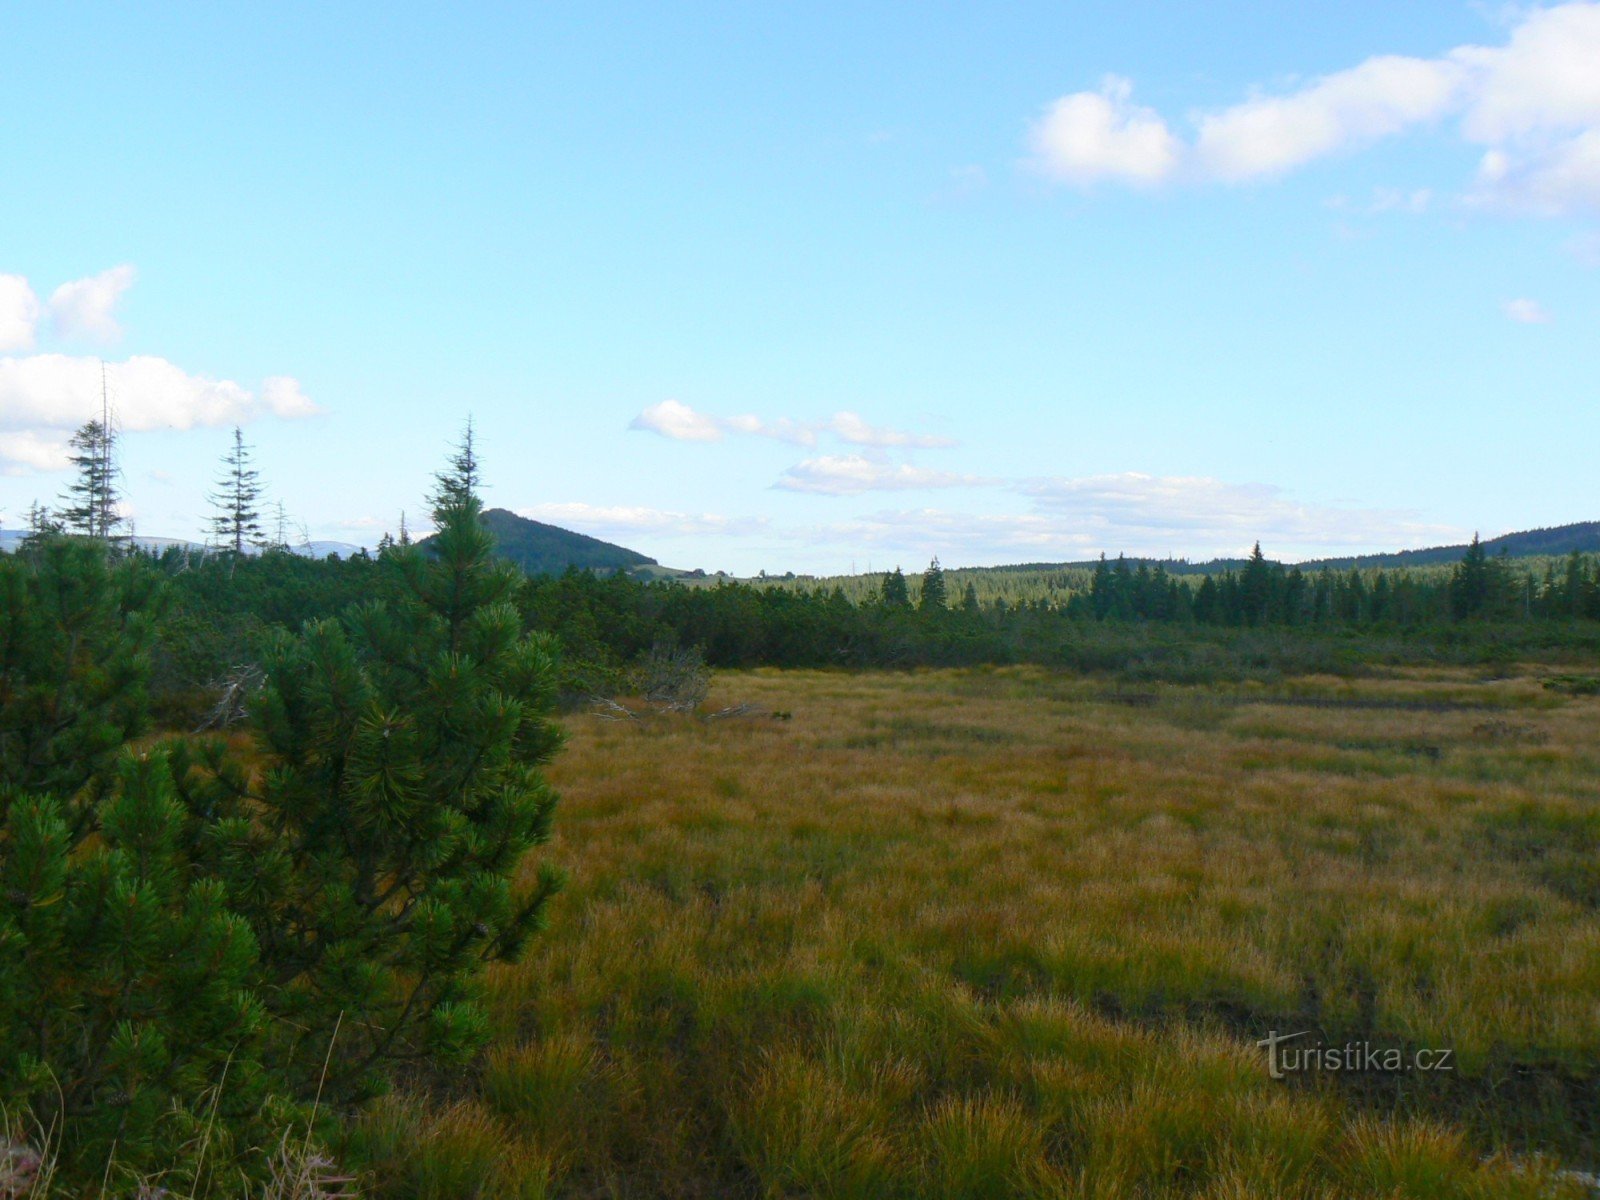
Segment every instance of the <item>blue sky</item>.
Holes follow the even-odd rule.
[[[1249,548],[1297,559],[1600,517],[1593,492],[1600,265],[1600,3],[1503,10],[1464,3],[1207,5],[381,5],[31,5],[6,15],[0,110],[0,523],[61,492],[63,440],[97,403],[102,359],[122,426],[128,511],[142,533],[198,537],[219,456],[240,421],[272,494],[312,536],[368,543],[412,514],[466,413],[478,422],[492,503],[627,544],[670,564],[750,572],[1061,560],[1119,551],[1204,556]]]

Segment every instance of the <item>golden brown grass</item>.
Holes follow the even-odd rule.
[[[1600,1051],[1599,699],[1556,696],[1530,678],[1483,680],[1464,672],[1410,671],[1379,680],[1299,679],[1273,687],[1144,687],[1133,693],[1028,668],[906,674],[752,673],[721,676],[709,707],[749,701],[793,719],[607,721],[575,715],[555,777],[564,797],[553,853],[575,880],[530,960],[490,981],[499,1042],[467,1094],[393,1100],[360,1135],[392,1196],[1510,1197],[1580,1194],[1552,1170],[1595,1155]],[[1456,1050],[1454,1075],[1272,1081],[1254,1041],[1273,1028]]]

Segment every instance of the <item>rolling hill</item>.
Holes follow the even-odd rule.
[[[608,570],[627,571],[658,566],[656,560],[632,550],[585,535],[526,518],[504,509],[488,509],[482,516],[483,523],[495,536],[497,553],[529,574],[557,574],[572,566],[588,570]]]
[[[1504,534],[1481,542],[1490,555],[1504,554],[1511,558],[1563,556],[1575,550],[1581,553],[1600,553],[1600,520]],[[1461,560],[1468,548],[1468,543],[1375,554],[1324,558],[1299,562],[1302,569],[1392,568],[1449,565]],[[1208,574],[1241,569],[1247,560],[1240,558],[1221,558],[1203,561],[1127,557],[1129,565],[1163,566],[1169,574]],[[1027,573],[1094,568],[1097,559],[1073,562],[1008,564],[968,570]]]

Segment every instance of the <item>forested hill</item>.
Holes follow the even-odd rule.
[[[1540,556],[1563,556],[1575,551],[1586,553],[1600,551],[1600,520],[1511,533],[1483,541],[1482,545],[1490,555],[1504,554],[1512,558]],[[1462,559],[1468,548],[1467,544],[1444,546],[1403,551],[1387,554],[1317,560],[1302,566],[1345,568],[1353,566],[1379,568],[1424,566],[1455,563]]]
[[[1510,558],[1564,556],[1574,551],[1587,554],[1600,551],[1600,520],[1506,534],[1481,542],[1490,555],[1504,554]],[[1380,554],[1318,559],[1300,563],[1302,569],[1332,568],[1336,569],[1418,567],[1456,563],[1464,557],[1469,545],[1465,543]],[[1129,566],[1162,566],[1169,575],[1213,574],[1228,570],[1241,571],[1248,561],[1243,558],[1214,559],[1200,562],[1183,559],[1159,559],[1128,556]],[[1094,568],[1096,559],[1076,562],[1011,564],[986,568],[967,568],[968,571],[1031,573]],[[1272,558],[1270,545],[1262,547]]]
[[[592,570],[628,570],[636,567],[657,565],[656,560],[632,550],[591,537],[523,517],[504,509],[495,508],[485,511],[481,521],[495,536],[497,553],[520,567],[528,574],[559,574],[571,566]]]

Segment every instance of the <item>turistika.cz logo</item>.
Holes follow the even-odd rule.
[[[1283,1034],[1273,1030],[1255,1044],[1266,1050],[1269,1075],[1274,1079],[1285,1079],[1289,1074],[1307,1072],[1380,1073],[1454,1071],[1454,1050],[1446,1048],[1420,1048],[1412,1049],[1355,1041],[1332,1046],[1322,1042],[1298,1043],[1297,1039],[1307,1037],[1310,1031]]]

